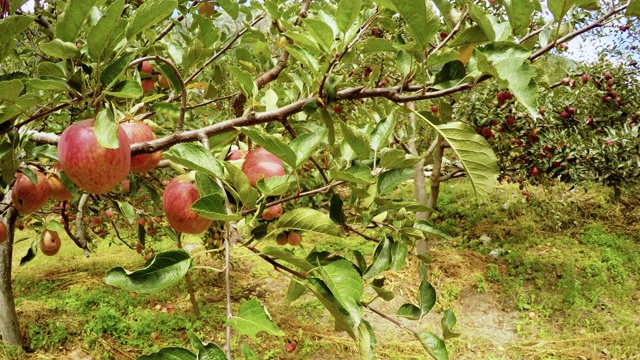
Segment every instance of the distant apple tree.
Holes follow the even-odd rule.
[[[257,299],[242,304],[235,315],[231,310],[231,245],[244,246],[291,279],[287,301],[294,301],[306,292],[316,297],[335,319],[336,327],[353,338],[362,359],[375,358],[375,330],[363,317],[364,311],[376,314],[414,335],[433,359],[448,359],[444,340],[453,336],[456,319],[452,309],[444,311],[439,334],[411,327],[397,318],[420,320],[433,309],[437,294],[422,272],[416,304],[404,304],[391,316],[377,309],[374,302],[394,298],[385,281],[385,273],[402,270],[407,256],[426,256],[428,237],[447,237],[428,220],[436,208],[440,182],[463,175],[479,196],[488,199],[500,173],[496,155],[487,141],[493,129],[476,131],[479,124],[468,116],[485,89],[500,95],[497,105],[516,104],[519,117],[542,122],[538,95],[552,91],[546,75],[553,70],[535,64],[576,36],[607,25],[610,20],[640,16],[640,0],[618,1],[615,7],[593,0],[502,0],[492,1],[396,0],[284,1],[91,0],[35,1],[34,13],[21,10],[24,1],[3,0],[0,29],[0,184],[4,190],[0,231],[0,332],[6,346],[24,346],[11,289],[11,263],[16,230],[28,227],[40,233],[21,262],[59,251],[61,232],[89,256],[101,238],[145,255],[146,264],[136,272],[117,267],[107,272],[104,283],[134,292],[157,292],[185,279],[196,315],[199,307],[189,275],[199,258],[182,249],[181,233],[200,233],[207,249],[225,253],[226,341],[221,347],[192,338],[197,351],[171,347],[139,358],[232,358],[242,352],[231,344],[231,330],[254,336],[258,330],[278,336],[283,334]],[[312,237],[352,235],[378,244],[372,258],[355,251],[327,255],[309,248],[304,257],[290,250]],[[417,200],[400,198],[395,188],[413,178]],[[156,253],[153,240],[171,238],[179,249]],[[454,153],[457,166],[444,167],[444,152]],[[379,296],[371,300],[364,295],[368,286]],[[432,170],[425,179],[425,164]]]

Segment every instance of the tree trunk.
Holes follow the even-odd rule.
[[[6,221],[8,237],[6,241],[0,245],[0,333],[5,346],[23,346],[23,340],[21,334],[15,307],[11,276],[13,243],[15,235],[15,224],[18,214],[15,208],[11,207],[6,211],[4,221]],[[5,195],[4,204],[10,203],[10,198]]]
[[[432,209],[436,209],[437,201],[439,195],[440,187],[440,178],[442,167],[442,161],[444,148],[443,145],[444,140],[442,136],[438,135],[436,140],[437,142],[433,155],[434,159],[432,172],[431,179],[431,191],[427,205]],[[427,211],[427,218],[430,218],[432,211]]]
[[[424,174],[424,166],[426,159],[422,158],[414,167],[414,188],[416,199],[416,201],[427,206],[426,181]],[[407,146],[412,155],[419,156],[416,145],[416,134],[418,131],[419,125],[416,121],[415,115],[413,112],[409,114],[409,118],[415,133],[408,142]],[[427,256],[428,250],[428,244],[426,238],[416,240],[416,255]],[[417,212],[415,216],[415,221],[428,221],[428,214],[425,212]],[[414,109],[414,103],[412,102],[407,105],[412,109]]]

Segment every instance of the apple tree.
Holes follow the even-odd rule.
[[[207,247],[220,246],[224,253],[227,302],[226,343],[220,347],[192,338],[199,356],[230,358],[240,350],[231,347],[232,328],[239,334],[283,334],[256,299],[242,304],[235,315],[231,310],[231,276],[228,265],[236,247],[245,247],[291,279],[287,300],[294,301],[306,292],[316,297],[336,320],[336,327],[354,339],[362,359],[375,357],[375,330],[363,316],[365,312],[378,315],[413,335],[434,359],[448,359],[444,339],[454,336],[455,315],[445,310],[439,334],[402,323],[397,317],[420,321],[434,306],[437,294],[422,274],[416,303],[403,304],[393,317],[378,310],[373,302],[392,299],[394,293],[385,286],[385,273],[401,270],[408,256],[424,255],[425,238],[447,237],[430,222],[441,182],[462,175],[480,197],[489,198],[499,173],[498,161],[482,129],[478,135],[468,114],[486,89],[499,89],[499,107],[511,103],[523,117],[542,122],[538,95],[552,91],[545,68],[536,64],[570,40],[615,18],[640,16],[640,0],[622,1],[614,7],[594,0],[571,1],[503,0],[485,2],[428,0],[253,1],[103,0],[34,1],[34,12],[24,10],[23,1],[4,1],[0,23],[0,173],[4,194],[0,234],[0,332],[6,345],[23,345],[11,287],[11,262],[16,230],[28,225],[40,234],[21,262],[59,251],[62,232],[89,257],[99,241],[113,241],[145,256],[145,266],[132,272],[117,266],[106,274],[104,283],[137,292],[158,292],[185,278],[195,312],[199,308],[188,273],[199,259],[182,249],[181,233],[200,234]],[[306,240],[355,235],[377,244],[374,256],[366,257],[357,251],[329,254],[304,246]],[[394,189],[413,178],[418,201],[402,199]],[[169,348],[154,355],[196,359],[189,349]],[[158,253],[153,250],[154,241],[164,238],[175,240],[176,250]],[[454,153],[459,166],[447,172],[443,159],[445,152]],[[425,160],[432,163],[431,175],[424,179]],[[303,245],[304,257],[290,249]],[[369,287],[377,296],[371,300],[365,292]]]

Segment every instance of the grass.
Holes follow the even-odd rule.
[[[444,185],[435,222],[452,236],[454,240],[433,242],[427,274],[438,295],[436,308],[425,320],[409,325],[439,333],[439,313],[450,307],[456,312],[461,337],[447,341],[451,359],[517,359],[631,358],[640,354],[640,278],[640,203],[634,196],[624,196],[620,204],[611,203],[606,189],[593,185],[571,190],[560,185],[546,190],[534,188],[531,202],[526,203],[515,186],[500,187],[490,202],[480,204],[463,182],[451,182]],[[132,294],[104,285],[102,279],[107,270],[115,266],[133,269],[143,265],[143,257],[119,245],[102,244],[92,258],[84,258],[82,251],[63,239],[63,247],[56,257],[39,256],[21,268],[17,264],[30,245],[27,241],[16,244],[14,259],[14,288],[20,321],[33,353],[0,348],[0,357],[20,359],[55,359],[79,349],[97,359],[128,359],[153,352],[164,346],[190,347],[185,333],[192,331],[204,340],[223,344],[225,315],[223,281],[218,273],[199,269],[191,272],[202,316],[199,320],[192,313],[184,282],[155,295]],[[273,319],[285,333],[284,338],[261,334],[256,339],[235,335],[231,347],[239,358],[244,346],[248,346],[262,359],[345,359],[357,356],[356,346],[344,333],[334,332],[332,319],[317,300],[307,294],[292,304],[285,303],[288,279],[242,248],[234,248],[233,255],[243,257],[233,260],[233,311],[246,299],[258,298],[267,308]],[[367,312],[366,317],[373,325],[378,338],[376,352],[379,359],[421,359],[425,356],[420,344],[386,321]],[[392,302],[375,301],[375,306],[392,315],[403,302],[416,302],[419,279],[418,260],[409,257],[406,267],[398,273],[387,274],[387,282],[397,293]],[[296,249],[302,255],[313,247],[351,257],[351,251],[356,249],[366,255],[372,254],[375,245],[358,237],[332,238],[303,239],[304,248]],[[219,255],[198,258],[199,265],[223,268]],[[284,350],[289,341],[297,342],[297,350],[291,355]],[[412,197],[411,187],[398,189],[407,199]],[[167,249],[174,245],[164,239],[157,247]],[[34,233],[26,231],[17,237],[34,238]],[[197,243],[201,240],[192,236],[186,243]],[[366,296],[374,297],[369,289]]]

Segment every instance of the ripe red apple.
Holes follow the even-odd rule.
[[[431,105],[431,112],[435,114],[436,113],[438,112],[438,106],[434,105]]]
[[[506,120],[506,124],[510,127],[514,126],[516,121],[515,117],[512,115],[507,115]]]
[[[151,74],[153,71],[153,65],[148,61],[143,61],[140,66],[139,69],[140,71],[144,73]]]
[[[43,233],[39,243],[39,247],[43,254],[48,256],[52,256],[57,254],[60,248],[61,244],[60,238],[57,232],[48,230],[45,230]]]
[[[200,198],[199,192],[191,180],[186,175],[182,175],[175,178],[167,185],[162,198],[163,206],[166,217],[170,225],[177,231],[192,234],[198,234],[203,232],[210,227],[212,220],[206,219],[190,209],[191,205]]]
[[[141,80],[141,86],[144,93],[148,93],[153,91],[155,83],[153,79],[145,79]]]
[[[570,78],[566,77],[562,79],[561,82],[562,85],[569,85],[571,80]]]
[[[6,224],[5,225],[4,221],[0,221],[0,244],[4,243],[6,241],[8,236],[8,232]]]
[[[571,107],[567,107],[566,111],[571,115],[574,115],[576,111],[575,108]]]
[[[240,150],[232,150],[227,157],[227,160],[237,160],[244,159],[246,155],[246,154],[244,151]]]
[[[567,111],[562,111],[560,115],[563,119],[564,117],[565,119],[570,117],[571,116],[569,112]]]
[[[504,104],[506,99],[505,98],[505,93],[501,91],[499,91],[496,96],[497,101],[499,106],[505,105]]]
[[[198,14],[202,15],[203,16],[210,17],[214,15],[215,11],[214,6],[211,2],[207,1],[204,1],[198,8]]]
[[[45,176],[38,170],[32,171],[36,174],[38,183],[34,184],[31,180],[21,173],[17,173],[17,178],[12,190],[11,196],[14,206],[20,213],[27,214],[37,211],[47,202],[51,194],[51,187]]]
[[[382,29],[378,26],[373,26],[372,28],[371,26],[370,32],[371,36],[378,38],[382,38],[383,37],[383,33]]]
[[[546,111],[544,110],[546,109],[539,109],[539,111],[538,111],[541,116],[544,116]]]
[[[588,74],[583,74],[581,77],[582,82],[585,84],[589,81],[590,77]]]
[[[538,168],[534,166],[531,170],[530,172],[532,176],[537,176],[539,174],[539,170]]]
[[[283,213],[283,209],[281,205],[279,204],[271,206],[263,211],[262,216],[265,220],[269,221],[275,218],[279,218]]]
[[[275,176],[282,176],[286,174],[282,164],[282,160],[277,157],[263,148],[257,148],[246,155],[242,168],[243,173],[247,176],[252,186],[256,187],[256,183],[262,176],[266,179]]]
[[[148,125],[142,122],[128,122],[120,125],[127,135],[131,145],[138,143],[145,142],[157,139],[157,137]],[[150,171],[156,167],[162,158],[162,151],[158,151],[150,154],[142,154],[131,157],[131,163],[130,170],[137,173],[145,173]]]
[[[336,113],[340,113],[342,109],[339,105],[335,105],[333,108],[333,111]]]
[[[94,194],[105,194],[111,190],[127,177],[131,164],[130,143],[125,131],[120,127],[118,133],[118,139],[120,146],[116,149],[103,148],[96,140],[94,126],[95,119],[88,119],[73,124],[63,131],[58,144],[58,157],[63,170],[74,183],[84,190]]]
[[[300,245],[301,241],[301,235],[296,232],[290,232],[287,237],[287,242],[288,240],[289,245],[296,246]]]

